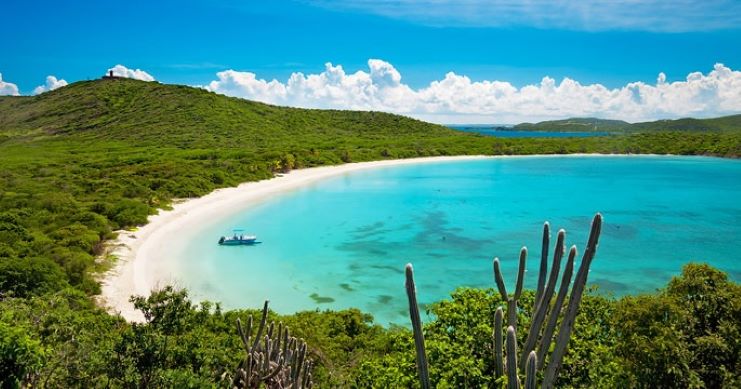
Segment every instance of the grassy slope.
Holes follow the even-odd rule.
[[[687,118],[672,120],[662,120],[630,124],[623,121],[588,118],[575,118],[534,123],[522,123],[515,126],[515,130],[555,131],[568,132],[588,131],[611,132],[638,132],[661,131],[714,131],[737,132],[741,131],[741,114],[709,119],[701,119]]]
[[[150,145],[195,148],[203,147],[236,148],[258,151],[263,148],[300,146],[308,141],[319,141],[334,137],[348,137],[373,138],[393,132],[396,136],[413,135],[420,139],[459,135],[446,128],[395,115],[380,113],[283,108],[214,94],[201,89],[121,79],[80,82],[40,96],[4,98],[0,100],[0,134],[7,136],[25,135],[34,138],[46,135],[69,135],[81,140],[114,140],[135,141],[137,145]]]

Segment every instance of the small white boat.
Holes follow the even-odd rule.
[[[218,244],[221,245],[231,246],[240,245],[254,245],[257,241],[257,237],[254,235],[246,235],[241,233],[242,230],[234,230],[233,235],[229,236],[223,236],[219,239]]]

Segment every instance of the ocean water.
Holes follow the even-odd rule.
[[[221,302],[226,308],[257,307],[267,298],[277,312],[356,307],[373,314],[377,322],[407,324],[404,267],[409,261],[414,265],[419,299],[422,305],[445,298],[458,286],[493,287],[492,259],[499,256],[508,284],[514,284],[519,250],[524,245],[530,249],[526,287],[536,284],[543,221],[550,221],[554,245],[556,231],[564,227],[568,246],[576,244],[582,254],[593,214],[602,212],[605,222],[600,244],[588,281],[604,293],[620,295],[652,291],[665,285],[688,261],[705,261],[728,272],[733,279],[741,280],[741,243],[741,161],[699,157],[641,157],[529,157],[434,163],[381,168],[345,174],[286,193],[247,209],[236,209],[232,216],[199,226],[196,237],[182,241],[163,262],[180,285],[188,287],[194,298]],[[261,243],[253,246],[219,247],[216,240],[235,227],[257,235]]]
[[[607,132],[573,132],[551,131],[537,131],[515,130],[502,130],[497,127],[483,126],[466,126],[450,125],[449,127],[460,131],[476,133],[484,135],[502,138],[563,138],[574,137],[579,138],[599,136],[606,136],[611,135]]]

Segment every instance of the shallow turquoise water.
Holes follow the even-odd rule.
[[[190,239],[174,252],[170,266],[182,284],[190,289],[195,298],[222,302],[226,308],[257,307],[268,298],[273,309],[285,313],[301,310],[357,307],[374,315],[378,323],[407,323],[403,268],[408,261],[414,264],[420,303],[441,300],[458,286],[494,287],[490,260],[499,256],[510,283],[514,282],[518,252],[523,244],[530,248],[526,286],[533,286],[537,278],[542,222],[551,221],[553,243],[558,228],[566,228],[568,245],[575,244],[582,252],[593,213],[602,211],[605,221],[600,246],[588,280],[604,291],[618,295],[650,291],[662,286],[689,261],[706,261],[726,271],[736,280],[741,279],[738,238],[741,234],[741,161],[694,157],[531,157],[423,164],[383,168],[347,174],[289,192],[223,220],[216,220],[200,229],[197,239]],[[236,226],[258,235],[261,244],[248,247],[218,247],[216,240]]]

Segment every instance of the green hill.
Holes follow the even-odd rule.
[[[32,137],[65,134],[87,139],[134,140],[138,143],[152,143],[161,145],[167,140],[177,147],[211,146],[254,149],[277,144],[298,144],[297,137],[311,133],[315,138],[330,137],[376,137],[393,132],[395,136],[412,135],[423,138],[460,135],[446,128],[397,115],[374,112],[361,112],[326,110],[313,110],[279,107],[215,94],[202,89],[126,79],[101,80],[78,82],[63,88],[34,97],[0,97],[0,134],[11,136],[23,135]]]
[[[633,131],[726,131],[741,131],[741,114],[716,118],[706,119],[685,118],[673,120],[662,120],[650,122],[636,123],[631,125],[629,129]]]
[[[513,127],[514,130],[567,132],[604,132],[611,133],[665,131],[729,131],[741,132],[741,115],[734,115],[717,118],[705,119],[684,118],[673,120],[661,120],[649,122],[631,123],[618,120],[608,120],[592,118],[573,118],[561,120],[545,121],[537,123],[522,123]]]
[[[535,123],[524,123],[518,124],[513,127],[514,130],[539,131],[572,132],[617,132],[624,131],[631,124],[624,121],[618,120],[609,120],[593,118],[569,118],[569,119],[546,121]]]

